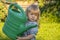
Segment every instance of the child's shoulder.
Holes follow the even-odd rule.
[[[29,25],[33,25],[31,24],[36,25],[37,25],[38,28],[38,23],[37,22],[27,21],[25,25],[28,26]]]
[[[37,24],[38,26],[38,23],[37,22],[29,21],[25,23],[28,24]]]

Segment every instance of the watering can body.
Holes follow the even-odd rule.
[[[6,19],[5,23],[2,30],[3,30],[3,31],[7,36],[13,40],[17,40],[16,39],[18,35],[22,36],[22,32],[23,33],[28,30],[37,26],[35,23],[34,25],[32,24],[28,25],[28,27],[25,26],[25,22],[26,23],[28,18],[27,18],[26,14],[20,5],[15,4],[11,4],[9,7],[8,11],[8,15]],[[12,9],[12,6],[14,6],[19,10]]]

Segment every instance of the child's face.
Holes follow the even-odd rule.
[[[32,10],[28,13],[28,17],[30,21],[36,21],[38,18],[39,14],[39,10]]]

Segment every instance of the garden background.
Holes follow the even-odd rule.
[[[41,11],[39,23],[40,23],[39,26],[38,32],[36,36],[36,39],[39,40],[60,40],[60,0],[38,0],[39,4],[39,7]],[[6,6],[6,4],[5,4],[0,1],[0,40],[12,40],[10,39],[2,32],[2,28],[4,24],[6,18],[8,14],[8,8]],[[34,2],[34,0],[6,0],[10,2],[14,2],[18,1],[22,2],[22,1],[27,3],[28,2],[29,3],[30,2]],[[28,4],[28,5],[29,5],[30,4]],[[24,5],[24,7],[25,7],[25,6]]]

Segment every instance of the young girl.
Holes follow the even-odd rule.
[[[37,24],[38,25],[37,21],[38,22],[39,17],[39,13],[40,13],[38,5],[34,4],[32,5],[30,5],[26,10],[26,12],[28,19],[27,23],[26,21],[26,26],[30,24]],[[17,37],[17,40],[36,40],[36,37],[35,37],[38,31],[38,26],[37,27],[33,28],[30,29],[25,32],[24,32],[22,37],[18,36],[20,37]],[[5,2],[7,4],[11,4],[9,2]],[[2,2],[4,2],[3,0]]]
[[[38,21],[39,17],[39,12],[40,14],[38,5],[32,4],[34,5],[30,5],[26,10],[26,12],[28,19],[28,23],[27,21],[26,26],[30,24],[37,24],[38,25],[37,21]],[[33,28],[30,29],[25,32],[24,33],[22,37],[18,37],[17,40],[36,40],[36,37],[35,37],[38,31],[38,26],[37,27]]]

